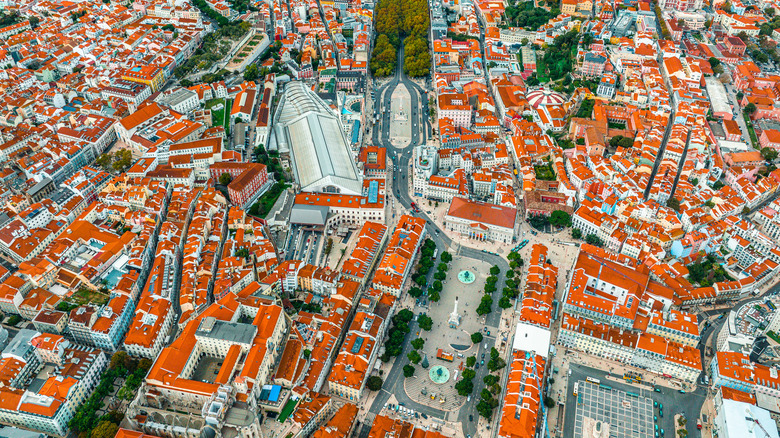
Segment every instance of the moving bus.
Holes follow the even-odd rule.
[[[600,381],[601,380],[590,377],[586,377],[586,381],[597,385],[600,384]]]
[[[579,383],[580,382],[575,382],[573,391],[573,395],[576,396],[578,395]]]

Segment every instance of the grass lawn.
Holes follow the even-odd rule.
[[[230,113],[228,109],[232,107],[232,101],[231,99],[227,99],[226,101],[224,118],[223,121],[223,125],[225,129],[226,133],[226,135],[230,135]]]
[[[75,304],[82,305],[91,303],[100,305],[105,304],[108,300],[108,295],[100,292],[94,291],[84,288],[82,288],[73,293],[69,300],[75,303]]]
[[[543,83],[549,81],[549,78],[547,77],[546,70],[546,65],[541,59],[541,57],[537,56],[537,72],[536,72],[538,80]]]
[[[297,401],[290,399],[289,399],[281,411],[279,415],[278,420],[280,423],[284,423],[284,422],[289,416],[292,412],[294,408],[297,403]]]
[[[753,127],[753,123],[752,122],[747,114],[743,112],[743,116],[746,124],[753,147],[755,147],[758,145],[758,141],[757,136]]]
[[[223,125],[225,128],[227,136],[229,133],[230,126],[229,119],[229,113],[228,109],[232,105],[232,101],[229,99],[223,99],[219,98],[217,99],[213,99],[206,102],[205,107],[206,109],[210,109],[215,106],[221,103],[223,105],[222,109],[216,110],[212,110],[212,124],[215,126]]]

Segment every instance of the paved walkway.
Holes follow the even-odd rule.
[[[399,83],[396,87],[391,96],[391,112],[389,132],[392,143],[396,148],[407,148],[411,143],[411,136],[412,128],[409,116],[411,109],[411,99],[409,91],[403,83]]]
[[[440,385],[432,382],[428,376],[430,368],[426,369],[419,367],[414,377],[404,379],[404,390],[408,397],[421,404],[446,411],[451,412],[456,411],[462,407],[465,403],[466,399],[458,395],[457,391],[454,387],[455,382],[454,377],[457,366],[448,367],[450,374],[450,378],[448,382]],[[422,394],[423,389],[427,394]],[[435,399],[431,398],[435,395]]]

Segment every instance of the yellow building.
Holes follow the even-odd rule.
[[[561,5],[561,12],[566,14],[573,15],[576,13],[577,9],[577,0],[562,0]]]
[[[593,4],[592,0],[580,0],[578,4],[577,3],[577,8],[578,12],[579,12],[586,15],[590,15],[593,10]]]
[[[122,79],[138,83],[147,84],[151,89],[153,93],[159,90],[165,81],[163,70],[156,66],[148,65],[146,66],[136,66],[126,70],[122,76]]]

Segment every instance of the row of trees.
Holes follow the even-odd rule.
[[[403,373],[406,378],[412,377],[416,370],[415,366],[411,364],[417,364],[423,359],[420,353],[424,345],[425,341],[424,339],[418,337],[411,342],[413,349],[407,356],[410,362],[410,364],[405,365],[403,368]],[[418,323],[424,315],[429,321],[431,318],[424,314],[422,314],[418,319]],[[427,366],[424,362],[423,367]],[[431,330],[429,328],[425,330]]]
[[[413,312],[407,309],[403,309],[391,318],[392,325],[389,331],[390,335],[388,340],[385,344],[385,351],[380,359],[384,362],[389,362],[394,357],[398,356],[403,350],[402,346],[406,338],[406,334],[410,332],[409,324],[412,320],[414,316]]]
[[[590,234],[586,235],[584,239],[585,239],[586,243],[599,247],[604,247],[604,241],[595,234]],[[582,239],[583,235],[581,230],[577,228],[572,228],[572,237],[575,239]]]
[[[426,239],[421,249],[421,256],[417,272],[412,276],[413,281],[417,286],[410,288],[409,293],[413,297],[418,298],[423,295],[423,289],[427,284],[427,276],[435,262],[434,254],[436,250],[436,244],[430,239]],[[438,302],[440,299],[440,294],[443,289],[443,285],[442,281],[446,278],[446,274],[448,267],[444,259],[446,253],[451,261],[451,256],[446,252],[442,254],[442,263],[439,264],[437,272],[434,276],[434,281],[428,288],[428,297],[431,302]]]
[[[494,266],[490,268],[490,275],[486,280],[484,290],[484,294],[475,312],[480,316],[489,314],[492,310],[493,300],[491,294],[497,290],[498,277],[501,272],[499,266]]]
[[[517,280],[514,279],[515,274],[514,270],[510,269],[506,274],[505,286],[502,290],[502,297],[499,299],[498,306],[503,309],[506,309],[512,306],[511,300],[517,298],[519,294],[519,279]]]
[[[132,398],[152,364],[148,359],[135,360],[125,353],[120,351],[113,355],[108,369],[104,372],[97,387],[91,396],[77,409],[67,426],[79,435],[85,434],[86,438],[113,438],[124,416],[122,412],[112,411],[98,417],[96,413],[104,408],[103,399],[109,395],[117,378],[126,378],[125,386],[116,394],[121,398],[127,399]]]
[[[207,16],[213,21],[217,22],[221,26],[226,26],[230,24],[230,22],[227,18],[223,16],[213,9],[207,4],[205,0],[193,0],[193,4],[203,13]]]
[[[498,384],[498,376],[492,374],[488,374],[482,379],[485,386],[480,394],[480,400],[476,407],[479,414],[487,419],[491,419],[494,410],[499,404],[497,397],[501,393],[501,388]],[[498,351],[492,347],[490,354],[490,359],[487,364],[488,369],[493,373],[505,367],[506,363],[500,356]]]
[[[377,37],[370,62],[372,74],[377,77],[389,76],[395,71],[397,60],[396,53],[402,41],[405,43],[404,68],[407,74],[414,77],[429,75],[431,57],[428,45],[428,30],[430,26],[429,10],[427,0],[380,0],[376,7],[375,16],[375,25]]]
[[[501,388],[498,384],[499,379],[497,375],[493,374],[506,366],[506,362],[500,357],[498,350],[491,348],[489,361],[486,365],[491,373],[487,375],[482,379],[485,386],[480,393],[480,400],[477,405],[477,410],[479,414],[488,419],[492,417],[493,411],[499,404],[496,397],[501,393]],[[477,376],[474,368],[477,362],[476,356],[471,356],[466,359],[466,367],[462,374],[462,378],[455,384],[455,388],[460,396],[467,396],[473,393],[474,387],[473,379]],[[481,333],[476,333],[472,335],[472,341],[476,338],[481,338]]]
[[[540,214],[536,215],[531,215],[529,218],[529,223],[535,228],[542,230],[549,224],[555,227],[567,227],[571,226],[571,214],[561,210],[557,210],[552,212],[550,216]]]

